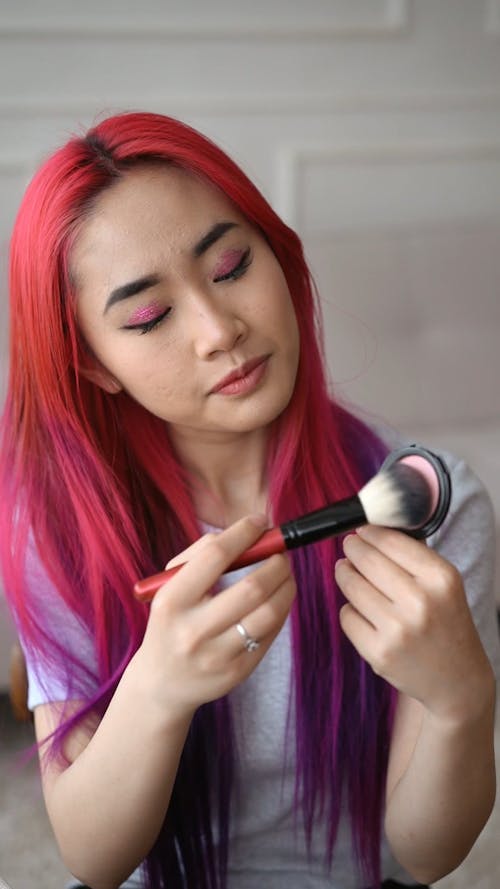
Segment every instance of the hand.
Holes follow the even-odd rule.
[[[342,628],[361,656],[383,677],[400,691],[420,701],[429,711],[443,719],[462,720],[473,716],[484,704],[491,688],[492,671],[472,619],[460,575],[454,567],[424,543],[397,531],[367,525],[344,540],[344,552],[347,558],[338,561],[335,569],[337,582],[349,602],[341,608],[340,619]]]
[[[135,668],[142,671],[142,687],[164,707],[182,717],[191,714],[199,705],[224,695],[248,676],[262,659],[285,621],[295,594],[295,585],[287,555],[272,556],[237,583],[214,596],[211,591],[220,577],[239,554],[255,542],[265,529],[265,522],[258,517],[247,517],[237,522],[221,533],[206,535],[170,562],[167,567],[180,562],[186,562],[179,572],[157,591],[150,609],[150,615],[143,642],[135,657]],[[249,653],[245,648],[243,639],[235,627],[240,621],[251,636],[260,642],[258,649]]]

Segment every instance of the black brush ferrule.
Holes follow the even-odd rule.
[[[362,504],[358,496],[353,496],[307,514],[299,518],[281,525],[281,530],[287,549],[292,549],[338,535],[366,524],[367,520]]]

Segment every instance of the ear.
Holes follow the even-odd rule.
[[[119,393],[123,388],[120,382],[107,370],[102,366],[98,360],[89,356],[86,364],[82,364],[79,369],[80,374],[88,380],[101,388],[108,393],[113,395]]]

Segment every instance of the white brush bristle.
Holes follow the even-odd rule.
[[[414,468],[401,462],[397,462],[379,473],[366,484],[358,495],[366,515],[368,523],[382,526],[405,529],[415,529],[423,526],[429,518],[432,511],[432,494],[424,476]]]

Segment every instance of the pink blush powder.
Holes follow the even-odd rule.
[[[418,455],[410,455],[402,458],[401,462],[413,467],[416,470],[426,479],[432,496],[431,501],[431,508],[430,515],[433,515],[437,508],[439,500],[439,483],[436,472],[428,460]]]

